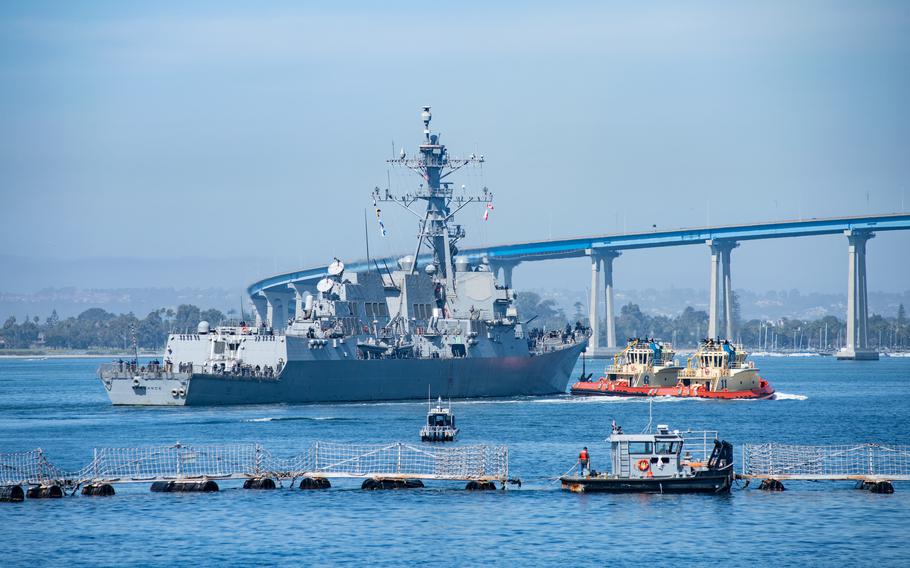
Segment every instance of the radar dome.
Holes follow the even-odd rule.
[[[399,268],[404,271],[410,271],[413,266],[415,261],[413,256],[407,255],[408,256],[401,257],[398,261]]]
[[[432,275],[436,273],[436,266],[433,264],[429,264],[424,269],[427,275]]]
[[[210,333],[210,326],[209,322],[203,320],[198,323],[197,328],[197,334],[202,335]]]

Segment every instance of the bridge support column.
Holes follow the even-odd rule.
[[[513,270],[518,264],[518,262],[512,262],[508,263],[502,263],[503,275],[503,284],[507,287],[511,289],[513,286],[512,281],[513,274]]]
[[[509,288],[513,288],[513,269],[520,263],[517,261],[508,261],[498,260],[498,261],[491,263],[491,269],[494,273],[494,277],[502,282],[503,285]],[[502,279],[500,280],[500,275],[502,275]]]
[[[592,273],[591,279],[590,300],[589,316],[591,331],[591,337],[589,341],[589,347],[592,352],[599,348],[599,303],[598,301],[600,293],[600,269],[602,261],[602,256],[600,252],[593,249],[589,249],[585,252],[590,256]]]
[[[711,252],[710,283],[709,309],[708,338],[717,338],[718,303],[718,266],[720,255],[720,251],[715,245],[713,241],[708,241]]]
[[[847,334],[845,347],[836,354],[837,358],[843,360],[878,360],[878,351],[868,349],[868,303],[866,277],[866,242],[874,236],[873,232],[849,230],[844,232],[848,239],[848,282],[847,305]]]
[[[731,273],[730,265],[732,249],[737,247],[738,243],[732,241],[711,240],[707,242],[711,251],[711,282],[710,289],[708,337],[714,339],[719,338],[719,319],[723,316],[725,339],[733,340],[733,318],[732,309],[733,299]],[[718,282],[719,275],[721,280],[720,286]],[[719,286],[721,291],[720,296],[718,292]]]
[[[251,297],[251,300],[255,309],[255,316],[256,326],[259,327],[262,323],[268,319],[268,303],[265,297],[261,293]]]
[[[613,274],[613,261],[622,254],[619,251],[609,250],[602,254],[604,278],[604,296],[606,311],[606,347],[612,349],[617,347],[616,342],[614,303]]]
[[[303,317],[304,305],[304,298],[309,291],[307,289],[305,285],[298,283],[291,283],[290,286],[294,293],[295,307],[295,312],[294,319],[300,319]]]
[[[283,290],[268,290],[263,292],[267,303],[266,311],[267,315],[266,321],[268,326],[274,328],[283,328],[286,324],[288,317],[288,312],[291,296],[290,290],[285,291]]]

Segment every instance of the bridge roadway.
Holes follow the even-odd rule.
[[[732,338],[732,283],[730,265],[731,251],[743,241],[829,235],[845,235],[848,239],[848,276],[847,345],[838,355],[842,358],[878,358],[867,347],[867,326],[868,314],[865,260],[866,242],[878,231],[910,230],[910,213],[811,219],[602,235],[526,242],[465,249],[459,252],[473,264],[487,260],[506,286],[512,286],[512,270],[520,263],[588,256],[592,262],[592,289],[590,310],[593,335],[591,346],[596,350],[599,346],[599,301],[602,270],[604,299],[606,306],[607,348],[616,348],[613,302],[613,260],[625,250],[707,244],[711,253],[710,274],[709,337],[721,337],[719,323],[724,322],[723,337]],[[326,265],[274,275],[251,284],[247,289],[260,318],[272,322],[272,314],[290,309],[291,295],[299,302],[313,283],[326,275]],[[349,270],[354,272],[375,269],[373,262],[395,266],[397,258],[383,258],[370,262],[363,260],[346,264]],[[425,262],[429,256],[418,259]]]

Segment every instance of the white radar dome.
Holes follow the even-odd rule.
[[[210,326],[209,322],[205,321],[200,321],[197,327],[197,334],[203,335],[204,334],[208,334],[210,331]]]

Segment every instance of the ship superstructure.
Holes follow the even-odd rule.
[[[278,327],[284,313],[258,318],[258,323],[210,328],[204,321],[194,333],[172,333],[168,338],[162,365],[141,367],[121,364],[103,366],[98,374],[114,404],[163,405],[420,399],[428,388],[446,398],[540,395],[565,392],[572,368],[588,340],[582,329],[558,338],[531,336],[518,317],[511,288],[498,284],[486,258],[473,261],[458,254],[456,243],[466,235],[463,227],[454,223],[454,214],[471,203],[490,203],[492,195],[486,188],[475,196],[456,193],[448,177],[460,168],[482,164],[484,157],[450,158],[439,134],[430,131],[430,107],[423,107],[423,137],[416,156],[408,157],[404,151],[389,164],[414,170],[423,181],[414,192],[395,197],[389,190],[373,190],[374,202],[393,202],[408,208],[423,202],[414,254],[402,257],[394,269],[377,265],[375,270],[352,273],[337,258],[314,287],[295,285],[297,300],[287,315],[287,327]]]

